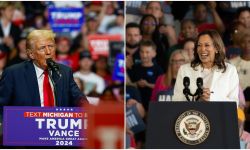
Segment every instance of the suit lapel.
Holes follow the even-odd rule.
[[[32,106],[41,106],[39,90],[38,83],[36,75],[35,69],[33,65],[32,61],[27,61],[26,64],[26,74],[25,76],[27,84],[29,88],[30,93],[29,93],[31,97],[30,98],[32,99],[30,99]]]
[[[217,91],[219,90],[215,88],[218,86],[216,86],[218,83],[219,77],[220,77],[222,73],[216,66],[216,68],[213,73],[212,83],[211,84],[210,91],[214,91],[212,92]],[[214,93],[210,95],[210,100],[211,100],[215,99],[212,97],[216,94],[218,94],[218,92],[216,93]]]

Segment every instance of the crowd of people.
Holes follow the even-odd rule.
[[[99,98],[105,95],[104,91],[108,89],[114,94],[110,98],[116,101],[121,101],[121,97],[122,93],[114,91],[123,91],[123,81],[116,81],[111,77],[114,69],[114,62],[110,61],[111,57],[102,55],[99,55],[98,58],[93,58],[89,46],[88,36],[93,35],[119,35],[123,40],[124,32],[124,2],[80,2],[82,1],[74,2],[40,2],[0,2],[0,77],[5,68],[24,61],[28,60],[26,50],[26,38],[29,33],[35,29],[41,29],[52,30],[49,17],[50,16],[49,8],[81,8],[84,20],[80,30],[74,30],[66,33],[60,32],[56,32],[56,37],[55,41],[56,45],[56,62],[70,67],[73,71],[74,79],[82,91],[86,96]],[[121,53],[123,53],[123,49],[120,49]]]
[[[100,55],[96,58],[93,58],[89,45],[88,37],[94,35],[118,35],[125,41],[126,69],[126,83],[125,90],[126,107],[129,108],[136,106],[140,118],[147,124],[147,115],[150,101],[155,102],[159,100],[159,95],[163,93],[174,99],[178,99],[174,93],[178,93],[176,85],[184,86],[180,82],[181,75],[185,74],[185,68],[190,70],[190,66],[184,64],[190,63],[192,68],[201,67],[197,69],[202,71],[202,76],[206,85],[212,87],[213,75],[213,66],[216,66],[226,76],[230,73],[227,81],[230,81],[229,77],[239,77],[239,85],[235,84],[229,88],[222,90],[230,91],[228,98],[223,95],[228,93],[223,91],[219,97],[223,99],[235,100],[241,112],[239,118],[242,141],[249,142],[250,133],[250,81],[249,77],[250,71],[250,3],[241,1],[221,2],[207,1],[199,2],[189,2],[167,1],[161,2],[129,1],[125,2],[121,1],[115,1],[109,2],[105,1],[69,2],[22,2],[0,2],[0,80],[3,71],[8,67],[28,60],[26,44],[26,38],[29,33],[35,29],[43,29],[52,30],[49,18],[49,8],[58,8],[62,7],[73,8],[83,8],[84,20],[80,30],[66,33],[57,33],[55,41],[56,45],[56,62],[69,66],[72,69],[75,81],[82,93],[88,97],[96,97],[104,101],[111,100],[121,102],[123,99],[124,86],[122,81],[115,81],[112,77],[113,68],[114,64],[110,63],[110,57]],[[128,147],[139,148],[144,148],[145,144],[145,129],[141,130],[135,133],[126,127],[127,134],[132,144]],[[205,101],[218,98],[211,95],[211,89],[206,89],[201,97]],[[230,76],[232,73],[236,76]],[[236,79],[234,83],[238,83]],[[179,69],[181,73],[178,74]]]
[[[150,2],[137,1],[135,2],[126,2],[126,84],[126,88],[134,90],[126,90],[126,95],[127,108],[131,106],[131,101],[136,105],[143,106],[138,108],[138,112],[145,112],[139,116],[143,119],[145,124],[147,124],[147,114],[150,101],[151,102],[159,101],[159,94],[169,95],[172,100],[187,100],[183,92],[183,77],[190,75],[192,82],[197,83],[192,79],[199,76],[203,77],[204,87],[201,99],[207,101],[235,101],[240,109],[244,111],[245,119],[241,119],[241,129],[244,130],[244,138],[240,138],[247,143],[247,136],[250,136],[249,113],[250,107],[249,102],[250,98],[249,95],[250,81],[248,77],[250,70],[250,43],[249,45],[250,37],[250,7],[248,2],[215,2],[211,1],[207,2],[156,2],[158,1]],[[127,134],[130,138],[135,140],[134,144],[129,147],[143,148],[145,145],[145,130],[135,133],[127,128]],[[213,73],[215,69],[221,70],[222,74]],[[218,78],[223,79],[224,84],[220,86],[220,82]],[[213,93],[216,91],[220,94]]]

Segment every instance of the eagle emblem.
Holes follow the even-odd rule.
[[[196,145],[201,143],[206,140],[209,135],[210,129],[210,124],[206,116],[202,113],[198,111],[194,110],[190,110],[183,113],[177,118],[175,126],[175,131],[178,138],[184,143],[190,145]]]
[[[188,131],[190,135],[195,135],[198,130],[199,130],[200,126],[200,122],[197,122],[198,120],[194,118],[190,118],[190,120],[188,120],[185,122],[184,122],[186,130]]]

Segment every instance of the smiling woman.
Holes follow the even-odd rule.
[[[191,66],[194,68],[198,66],[198,65],[202,65],[203,68],[211,69],[213,66],[217,66],[219,69],[223,69],[223,73],[226,69],[225,62],[224,63],[225,57],[225,48],[222,40],[218,32],[214,30],[208,30],[199,34],[198,39],[195,44],[194,55],[194,59],[191,63]]]
[[[186,99],[188,100],[187,96],[184,95],[183,92],[184,87],[183,82],[184,77],[189,78],[190,80],[190,92],[195,93],[197,88],[196,83],[198,78],[202,78],[203,82],[202,93],[198,99],[198,100],[211,101],[229,101],[238,102],[239,80],[236,68],[232,65],[225,63],[225,50],[223,42],[218,32],[214,30],[207,30],[200,33],[195,44],[194,53],[194,58],[192,62],[188,64],[182,65],[179,70],[178,73],[174,90],[174,94],[173,99],[175,101],[183,101]]]

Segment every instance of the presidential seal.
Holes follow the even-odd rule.
[[[201,143],[206,140],[210,132],[210,125],[209,121],[206,116],[202,113],[198,111],[194,110],[190,110],[181,114],[176,121],[175,126],[175,131],[178,138],[184,143],[190,145],[196,145]]]

